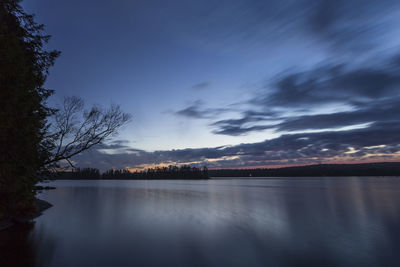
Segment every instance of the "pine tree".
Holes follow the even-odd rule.
[[[34,211],[34,187],[38,180],[38,172],[42,171],[50,152],[49,148],[52,144],[46,143],[45,138],[47,123],[46,118],[54,111],[46,106],[46,100],[54,91],[43,88],[49,69],[58,55],[59,51],[47,51],[44,46],[51,36],[43,35],[43,25],[35,23],[33,15],[25,14],[17,0],[0,0],[0,218],[24,214]]]

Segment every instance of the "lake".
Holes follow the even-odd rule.
[[[41,192],[38,197],[55,205],[35,220],[34,224],[20,225],[0,233],[0,260],[1,266],[13,265],[22,266],[94,266],[98,267],[107,266],[400,266],[400,178],[378,177],[359,178],[355,177],[340,177],[322,178],[256,178],[196,180],[148,180],[140,181],[82,180],[78,181],[60,180],[46,184],[58,189]]]

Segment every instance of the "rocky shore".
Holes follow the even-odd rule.
[[[2,220],[0,220],[0,231],[4,230],[12,226],[17,223],[22,223],[27,222],[41,215],[43,211],[51,207],[53,205],[46,201],[40,199],[36,199],[35,201],[36,211],[35,213],[24,216],[10,218]]]

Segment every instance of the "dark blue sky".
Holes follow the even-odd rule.
[[[46,32],[53,35],[48,47],[63,51],[47,80],[47,87],[57,90],[50,103],[54,105],[65,96],[79,95],[89,104],[118,104],[133,116],[133,121],[123,130],[115,142],[74,158],[78,165],[103,168],[138,168],[158,164],[176,164],[187,163],[221,167],[271,166],[327,162],[347,162],[399,160],[400,152],[399,118],[400,104],[400,1],[341,0],[233,1],[151,1],[116,0],[112,1],[38,0],[21,3],[27,12],[36,14],[36,20],[46,25]]]

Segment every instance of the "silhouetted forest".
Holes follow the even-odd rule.
[[[209,173],[210,177],[284,177],[306,177],[329,176],[400,176],[400,163],[396,162],[389,162],[385,163],[376,163],[354,164],[323,164],[281,168],[271,169],[266,168],[254,169],[228,169],[210,170]]]
[[[57,178],[77,179],[100,179],[102,178],[99,169],[93,168],[78,168],[72,171],[63,172],[59,172]]]
[[[207,179],[210,177],[309,177],[332,176],[400,176],[400,162],[388,162],[386,163],[345,164],[325,164],[291,167],[277,168],[273,169],[269,168],[247,169],[226,169],[208,170],[207,167],[199,168],[187,166],[178,167],[174,166],[159,168],[152,168],[142,171],[131,172],[125,169],[119,170],[108,170],[101,174],[97,168],[90,168],[76,169],[70,172],[59,172],[56,179]]]
[[[119,170],[110,169],[101,174],[99,170],[94,168],[90,168],[76,169],[70,172],[60,172],[56,179],[209,179],[208,171],[207,167],[199,168],[188,166],[187,165],[179,167],[170,165],[172,166],[166,167],[162,167],[150,168],[143,171],[139,171],[131,172],[125,169]]]

